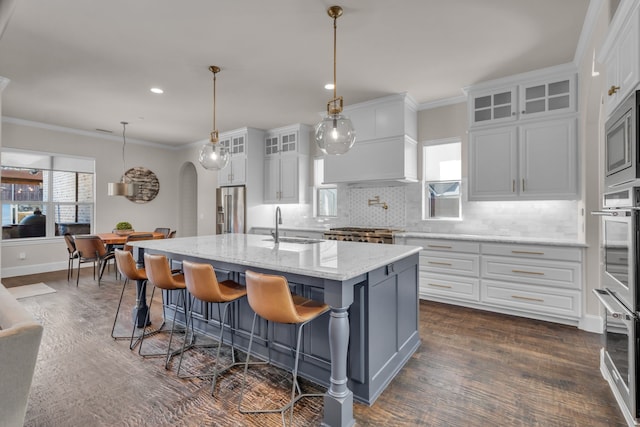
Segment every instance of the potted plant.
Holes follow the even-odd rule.
[[[113,231],[115,234],[122,235],[126,235],[130,234],[134,232],[134,230],[132,226],[129,222],[123,221],[117,223]]]

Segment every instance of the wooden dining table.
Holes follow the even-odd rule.
[[[154,239],[162,239],[165,237],[163,233],[158,232],[144,231],[135,231],[137,232],[130,233],[126,235],[122,235],[111,232],[109,233],[96,233],[103,241],[107,245],[121,245],[125,244],[128,236],[131,235],[137,235],[152,234]]]

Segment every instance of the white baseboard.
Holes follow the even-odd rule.
[[[580,320],[578,325],[579,329],[584,330],[588,332],[591,332],[600,334],[604,332],[604,324],[603,320],[600,316],[594,315],[584,315]]]
[[[62,270],[66,270],[68,265],[66,261],[61,262],[57,262],[42,264],[37,264],[22,266],[5,268],[0,271],[1,277],[13,277],[32,274],[36,274],[57,271]],[[88,267],[91,264],[87,264]]]

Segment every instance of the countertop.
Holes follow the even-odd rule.
[[[344,281],[407,257],[420,251],[421,246],[391,245],[379,245],[367,243],[334,241],[325,240],[310,244],[282,242],[276,245],[268,236],[253,234],[225,234],[219,235],[188,237],[170,239],[135,241],[129,245],[166,253],[261,268],[334,280]]]
[[[584,243],[573,240],[532,237],[493,235],[479,235],[463,234],[441,233],[405,231],[395,233],[395,236],[402,238],[424,238],[475,241],[489,243],[506,243],[527,244],[557,246],[574,247],[578,247],[585,248],[589,246]],[[280,226],[279,229],[285,231],[292,231],[323,233],[330,228],[326,227],[292,227]],[[252,227],[256,230],[272,230],[275,228],[263,227]]]
[[[437,239],[478,241],[486,243],[507,243],[526,244],[571,247],[589,247],[584,243],[573,240],[531,237],[511,236],[471,235],[463,234],[445,234],[422,232],[399,232],[394,235],[403,238],[419,238],[426,239],[426,238]]]

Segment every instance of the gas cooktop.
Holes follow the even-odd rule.
[[[393,243],[393,233],[403,231],[401,230],[397,229],[366,227],[338,227],[336,228],[332,228],[324,233],[324,237],[329,240],[366,242],[379,243]]]

